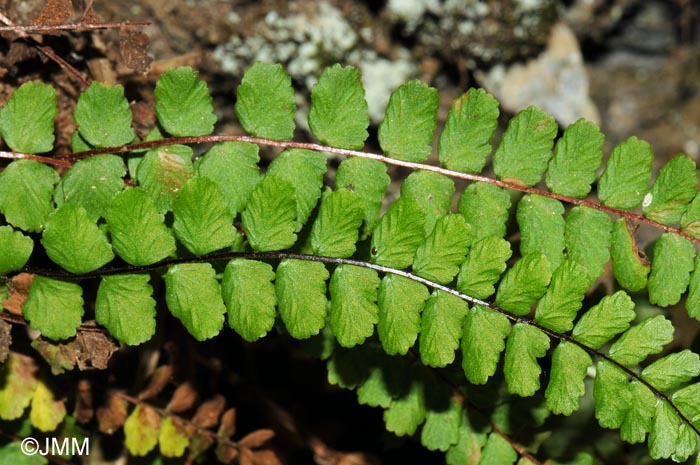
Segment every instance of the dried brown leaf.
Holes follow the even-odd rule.
[[[3,65],[8,67],[37,56],[38,53],[36,48],[29,46],[26,42],[15,41],[10,44],[10,49],[3,58]]]
[[[200,405],[192,421],[195,424],[202,428],[206,428],[211,427],[217,424],[219,416],[224,408],[225,406],[225,398],[221,395],[216,395],[216,396]]]
[[[166,408],[167,411],[175,413],[180,413],[190,409],[193,406],[197,399],[197,393],[191,383],[187,381],[176,388],[171,399]]]
[[[112,434],[124,425],[128,412],[128,402],[116,391],[108,391],[105,404],[97,409],[96,414],[100,431],[107,434]]]
[[[59,375],[74,368],[77,362],[77,346],[75,341],[63,344],[54,343],[42,337],[39,337],[30,344],[42,357],[49,365],[53,375]]]
[[[10,348],[12,341],[11,333],[12,325],[4,320],[0,320],[0,364],[6,361],[8,357],[10,352]]]
[[[113,353],[117,351],[117,346],[111,337],[101,331],[79,331],[75,341],[78,346],[77,363],[80,370],[92,368],[101,369],[106,369]]]
[[[283,465],[279,458],[275,452],[271,450],[261,450],[257,451],[250,451],[250,460],[253,465]]]
[[[129,105],[133,115],[132,125],[137,132],[144,135],[148,133],[156,124],[156,115],[153,106],[145,102],[134,102]]]
[[[77,382],[76,393],[76,401],[73,415],[79,423],[86,423],[91,420],[94,414],[93,399],[90,381],[84,379]]]
[[[120,44],[120,52],[122,59],[127,66],[140,74],[146,74],[153,59],[148,56],[147,51],[149,39],[147,35],[138,28],[131,26],[122,25],[119,32]]]
[[[238,449],[227,443],[219,442],[215,452],[218,460],[222,463],[226,464],[230,463],[237,458],[239,454]]]
[[[84,3],[83,11],[81,19],[81,22],[86,23],[99,23],[100,19],[96,15],[93,10],[93,0],[86,0]]]
[[[225,438],[227,439],[234,435],[236,431],[236,412],[235,408],[231,408],[226,410],[221,417],[221,419],[217,435],[221,438]]]
[[[260,447],[270,440],[275,436],[275,432],[270,429],[259,429],[248,434],[241,439],[238,443],[242,446],[249,448],[256,448]]]
[[[75,14],[71,0],[46,0],[45,4],[38,17],[33,20],[34,24],[43,26],[48,25],[53,25],[67,23],[71,22]]]
[[[66,343],[55,343],[40,336],[30,344],[49,364],[54,375],[62,374],[67,370],[71,370],[77,366],[80,370],[95,369],[106,369],[111,356],[117,349],[113,340],[102,331],[79,331],[74,340]]]
[[[318,437],[311,437],[308,444],[314,455],[314,461],[319,465],[380,465],[381,461],[375,455],[365,452],[345,452],[336,450],[328,446]]]
[[[22,306],[26,299],[28,294],[29,288],[33,280],[34,275],[27,273],[20,273],[12,278],[9,288],[9,297],[2,303],[3,307],[11,313],[17,315],[22,315]]]
[[[170,365],[160,365],[155,371],[151,377],[149,383],[146,388],[141,391],[137,397],[141,400],[145,400],[153,397],[159,394],[165,387],[172,377],[173,371],[173,367]]]
[[[339,458],[336,465],[380,465],[381,461],[377,457],[367,453],[363,452],[353,452],[349,453],[339,453]]]
[[[255,465],[255,462],[253,460],[253,453],[254,452],[249,449],[243,447],[239,449],[240,454],[239,459],[239,461],[240,465]]]

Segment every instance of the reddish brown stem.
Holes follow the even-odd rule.
[[[21,159],[28,159],[37,161],[46,164],[68,168],[72,167],[73,163],[68,160],[41,156],[32,154],[14,152],[0,151],[0,158],[12,159],[16,160]]]
[[[37,33],[61,31],[78,31],[78,32],[103,29],[126,27],[143,27],[150,26],[151,22],[135,22],[126,21],[122,22],[83,23],[53,24],[55,25],[16,25],[0,26],[0,32],[12,32]],[[3,22],[7,23],[7,17]]]
[[[624,210],[599,204],[585,199],[580,199],[551,192],[541,189],[490,178],[485,176],[454,171],[436,166],[401,160],[374,153],[326,146],[320,144],[289,141],[283,141],[247,136],[234,136],[220,135],[216,136],[184,137],[163,139],[118,147],[99,149],[76,153],[66,156],[72,159],[84,158],[99,154],[112,153],[123,153],[141,149],[147,149],[166,145],[181,144],[213,143],[231,141],[239,141],[252,143],[258,145],[276,146],[282,148],[294,148],[324,152],[347,156],[352,156],[373,159],[388,164],[419,170],[432,171],[453,178],[486,183],[509,189],[556,199],[569,204],[583,206],[627,218],[638,223],[644,223],[658,229],[678,235],[696,244],[700,244],[700,239],[693,236],[677,228],[659,223],[634,212]]]

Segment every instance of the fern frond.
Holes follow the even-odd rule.
[[[358,70],[337,65],[326,70],[313,91],[309,123],[312,134],[325,145],[293,142],[295,104],[290,78],[279,65],[257,64],[247,71],[237,93],[236,114],[249,136],[210,136],[214,119],[207,87],[190,68],[163,74],[155,89],[158,124],[146,141],[132,144],[131,116],[121,87],[92,86],[80,98],[75,116],[79,126],[73,145],[87,149],[71,156],[77,161],[62,177],[33,154],[53,145],[53,101],[45,86],[21,87],[0,112],[0,132],[13,150],[27,151],[0,172],[0,272],[9,278],[22,271],[35,273],[23,311],[31,327],[56,340],[74,336],[84,313],[82,280],[101,278],[94,306],[97,321],[123,343],[137,345],[155,333],[154,279],[164,281],[167,308],[198,341],[219,335],[225,322],[245,340],[256,341],[278,326],[296,339],[333,337],[327,363],[330,383],[356,390],[359,402],[384,409],[386,428],[400,436],[417,434],[428,449],[445,451],[448,463],[512,463],[520,456],[532,462],[537,451],[519,445],[493,409],[530,396],[540,412],[569,415],[578,409],[591,377],[596,417],[602,427],[619,429],[621,438],[629,443],[647,442],[651,457],[683,461],[697,452],[700,411],[697,404],[700,357],[689,350],[665,349],[674,337],[674,326],[662,311],[643,320],[623,289],[592,303],[593,287],[610,262],[618,287],[633,292],[646,291],[651,304],[666,308],[684,299],[690,317],[700,318],[700,259],[696,252],[700,206],[695,163],[682,154],[667,162],[650,188],[653,154],[648,144],[633,137],[615,147],[596,184],[596,173],[601,169],[603,136],[595,125],[580,119],[556,141],[557,125],[551,116],[533,107],[514,115],[496,149],[490,145],[498,118],[498,102],[482,90],[471,89],[453,103],[437,145],[441,167],[425,164],[435,135],[438,92],[415,80],[400,87],[392,95],[378,135],[384,155],[359,151],[367,137],[367,108]],[[639,252],[634,228],[642,222],[659,230],[650,259]],[[388,164],[412,169],[381,216],[389,181]],[[258,144],[284,148],[264,171],[259,168]],[[132,421],[124,430],[144,428],[172,437],[172,426]],[[328,164],[325,152],[346,156],[327,188]],[[32,103],[44,110],[31,128],[18,125]],[[59,269],[38,268],[31,258],[40,247]],[[217,142],[195,162],[189,144]],[[471,399],[468,391],[487,383],[487,402]],[[495,179],[481,174],[492,151]],[[455,178],[471,182],[455,199]],[[506,237],[511,217],[519,234]],[[129,265],[109,267],[116,255]],[[38,242],[25,233],[41,233]]]

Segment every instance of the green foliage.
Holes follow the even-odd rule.
[[[468,186],[459,199],[458,210],[465,218],[472,229],[475,241],[491,235],[502,237],[506,234],[506,223],[508,219],[511,200],[508,192],[496,186],[481,182],[476,182]]]
[[[155,334],[156,301],[152,297],[153,290],[149,282],[149,276],[145,274],[124,274],[126,275],[105,276],[100,283],[95,302],[95,315],[96,321],[106,327],[115,338],[129,345],[137,345],[147,341]]]
[[[210,134],[213,130],[213,126],[216,120],[213,110],[212,100],[206,83],[198,80],[199,73],[188,67],[172,69],[160,76],[154,90],[155,100],[155,110],[158,121],[165,131],[174,136],[197,136]]]
[[[76,204],[84,208],[92,221],[96,221],[100,217],[104,217],[113,199],[124,187],[123,177],[126,173],[126,169],[121,158],[111,155],[102,155],[79,161],[63,176],[55,188],[54,201],[58,207],[68,203]]]
[[[425,304],[421,317],[421,324],[419,344],[422,362],[428,366],[437,367],[443,367],[453,362],[455,357],[455,351],[459,345],[463,321],[468,310],[467,304],[456,297],[438,290],[434,292]]]
[[[274,325],[276,314],[275,308],[276,300],[275,288],[272,282],[275,276],[271,266],[265,263],[251,260],[235,259],[228,262],[222,281],[222,294],[227,308],[228,320],[229,325],[245,340],[253,342],[264,336]]]
[[[176,247],[175,240],[169,229],[164,223],[164,215],[159,213],[151,197],[142,188],[129,188],[117,195],[114,199],[105,217],[111,237],[113,250],[124,260],[131,265],[140,266],[152,264],[174,254]]]
[[[401,185],[401,196],[410,198],[418,203],[425,215],[425,232],[426,236],[433,232],[437,219],[441,217],[447,213],[451,205],[451,198],[455,191],[454,182],[446,176],[429,171],[421,170],[410,174]]]
[[[55,170],[34,160],[17,160],[8,165],[0,174],[0,212],[4,215],[7,222],[16,227],[28,232],[38,232],[43,230],[48,216],[53,211],[53,195],[54,185],[59,181],[59,177]]]
[[[275,284],[279,313],[290,335],[301,340],[317,334],[324,325],[327,311],[326,284],[329,274],[322,263],[297,260],[283,260],[277,268]]]
[[[499,115],[498,102],[489,94],[482,89],[469,89],[467,92],[454,101],[448,114],[444,129],[440,136],[438,144],[438,151],[440,162],[443,166],[451,170],[469,173],[479,173],[484,167],[486,160],[492,149],[490,141],[496,129]]]
[[[700,375],[700,356],[686,349],[680,352],[671,354],[654,362],[643,370],[641,374],[643,378],[650,382],[650,384],[661,391],[665,391],[676,388],[682,383],[686,383],[696,376]]]
[[[78,127],[81,138],[94,147],[113,147],[129,143],[134,139],[135,135],[131,125],[133,116],[129,108],[129,104],[124,95],[124,89],[122,85],[108,86],[98,82],[93,82],[87,90],[79,97],[74,114],[75,122]]]
[[[451,282],[459,269],[459,265],[465,260],[465,256],[471,242],[471,230],[461,215],[455,214],[449,214],[438,219],[432,232],[417,249],[413,265],[413,269],[415,273],[432,281],[443,284]]]
[[[82,288],[76,284],[39,276],[35,276],[32,281],[27,298],[23,306],[23,313],[33,328],[41,332],[43,336],[52,339],[66,339],[76,335],[76,329],[80,324],[84,312],[83,305]]]
[[[402,85],[392,93],[386,111],[385,117],[378,129],[378,137],[381,148],[388,156],[403,160],[418,162],[426,160],[431,152],[431,145],[436,127],[436,119],[439,103],[439,97],[436,89],[430,87],[419,81],[414,80]]]
[[[476,384],[484,384],[495,372],[501,353],[505,348],[504,340],[511,330],[511,326],[508,320],[504,315],[493,312],[479,305],[474,305],[466,315],[462,340],[462,367],[469,382]]]
[[[610,246],[613,223],[607,214],[587,207],[579,206],[570,210],[566,216],[565,225],[565,246],[568,259],[577,263],[585,268],[588,278],[592,282],[603,274],[605,265],[610,259]]]
[[[527,186],[532,186],[539,182],[550,158],[553,141],[557,131],[557,125],[553,117],[534,107],[530,107],[519,113],[511,120],[500,144],[494,155],[493,166],[495,172],[499,179],[521,183]]]
[[[282,140],[287,140],[292,138],[295,126],[294,121],[295,107],[294,92],[291,85],[291,79],[279,64],[256,63],[245,72],[241,83],[237,90],[237,100],[235,106],[236,115],[244,129],[253,136]]]
[[[378,217],[387,188],[390,182],[386,165],[375,160],[360,158],[349,158],[342,161],[336,173],[336,189],[345,188],[359,195],[364,203],[364,221],[366,233],[372,230],[378,221]]]
[[[295,223],[297,209],[296,192],[293,185],[284,179],[272,176],[267,176],[254,188],[249,202],[241,217],[248,241],[252,248],[259,251],[277,250],[290,247],[296,242]]]
[[[391,205],[374,230],[372,236],[371,253],[372,261],[378,264],[401,269],[410,266],[418,248],[424,239],[424,215],[418,203],[408,197],[402,197]]]
[[[173,315],[181,321],[193,337],[201,341],[214,337],[219,333],[223,326],[226,310],[221,294],[220,285],[215,277],[215,271],[209,263],[188,263],[175,265],[169,268],[165,277],[166,293],[165,297],[168,307]]]
[[[521,232],[520,251],[522,256],[534,253],[540,253],[545,256],[551,267],[552,271],[557,269],[564,257],[563,252],[565,245],[564,233],[565,229],[565,222],[563,217],[564,209],[562,204],[557,200],[536,195],[526,195],[519,202],[517,212],[517,219]]]
[[[531,305],[538,299],[544,295],[551,278],[551,267],[546,257],[539,253],[533,253],[522,258],[510,269],[505,274],[498,290],[495,302],[499,307],[519,315],[524,315],[529,313]]]
[[[550,345],[550,341],[546,334],[531,326],[520,323],[516,323],[513,327],[507,340],[504,364],[504,370],[509,392],[525,397],[533,395],[540,387],[539,377],[541,373],[541,369],[537,360],[545,355]]]
[[[686,303],[686,308],[690,316],[696,319],[700,319],[700,273],[694,271],[691,275]],[[694,270],[700,269],[700,254],[697,254],[694,263]]]
[[[669,343],[673,338],[674,329],[670,321],[660,315],[655,317],[647,319],[623,333],[621,337],[612,344],[608,353],[612,359],[626,366],[633,366],[638,364],[649,355],[659,353],[662,349],[664,345]]]
[[[202,255],[232,245],[236,238],[236,233],[232,225],[233,221],[233,216],[227,206],[225,197],[215,182],[203,177],[194,177],[184,184],[173,205],[173,230],[178,240],[191,252],[196,255]]]
[[[158,436],[159,449],[162,455],[166,457],[179,457],[183,455],[190,441],[189,437],[183,434],[176,426],[172,418],[170,417],[163,417],[161,423]]]
[[[682,231],[696,238],[700,237],[700,195],[696,194],[692,202],[688,205],[686,210],[681,219],[681,223]]]
[[[25,453],[21,447],[21,442],[11,442],[0,448],[0,462],[5,463],[11,463],[15,465],[45,465],[49,463],[46,457],[39,454],[29,455]]]
[[[357,194],[346,189],[342,189],[337,191],[328,193],[323,197],[317,218],[313,224],[310,237],[310,248],[313,254],[344,258],[352,256],[356,249],[356,243],[358,239],[358,231],[363,221],[364,211],[362,200]]]
[[[274,331],[308,341],[327,362],[330,383],[357,391],[358,402],[382,409],[387,431],[419,440],[426,448],[445,452],[447,464],[487,464],[532,463],[522,451],[540,457],[554,451],[551,463],[593,463],[590,446],[551,436],[573,450],[565,456],[549,443],[549,416],[594,413],[601,427],[618,429],[622,441],[648,444],[650,457],[684,461],[698,452],[700,356],[690,348],[670,346],[676,327],[661,307],[685,305],[689,316],[700,320],[700,257],[695,254],[700,221],[700,198],[694,161],[680,154],[664,165],[650,188],[653,155],[648,144],[633,137],[615,147],[606,165],[601,167],[603,136],[594,124],[578,120],[555,142],[558,127],[551,116],[531,106],[513,117],[492,159],[496,180],[483,176],[499,114],[497,100],[482,90],[470,89],[452,104],[436,150],[443,169],[408,162],[413,171],[389,194],[388,160],[358,153],[337,163],[324,152],[361,148],[367,138],[369,121],[358,69],[336,65],[326,70],[313,88],[309,124],[314,137],[329,147],[283,142],[293,137],[295,105],[291,80],[279,65],[256,64],[245,73],[234,108],[246,133],[286,149],[260,167],[259,147],[248,139],[217,143],[194,161],[194,149],[171,140],[147,151],[114,150],[121,155],[90,156],[61,173],[33,159],[12,161],[0,173],[0,290],[3,299],[15,292],[13,279],[23,272],[32,280],[21,313],[31,327],[53,341],[76,337],[85,312],[120,343],[137,346],[154,338],[157,308],[168,309],[197,341],[204,341],[230,329],[251,343]],[[436,90],[414,80],[393,92],[377,137],[388,158],[423,163],[431,153],[439,98]],[[146,138],[209,135],[215,122],[209,91],[195,70],[180,67],[161,76],[155,90],[158,124]],[[49,86],[31,83],[21,86],[0,111],[0,130],[9,148],[29,154],[51,151],[54,142],[55,94]],[[29,421],[39,430],[54,431],[67,416],[61,397],[13,352],[0,367],[0,418],[19,419],[30,404]],[[121,87],[94,84],[80,96],[74,116],[79,128],[72,138],[73,150],[124,145],[134,140],[131,113]],[[142,401],[124,423],[125,445],[133,455],[148,455],[159,443],[161,456],[198,455],[198,439]],[[660,233],[643,242],[650,258],[638,250],[636,226],[643,221]],[[454,178],[471,181],[456,193]],[[544,180],[548,190],[528,189]]]
[[[37,385],[32,398],[30,416],[30,420],[33,427],[42,432],[49,432],[54,431],[63,420],[66,413],[65,405],[61,402],[56,402],[53,393],[43,380],[38,380]]]
[[[233,216],[244,209],[255,187],[261,178],[258,165],[259,159],[258,146],[241,142],[226,142],[215,145],[195,162],[195,169],[199,175],[210,179],[216,183],[225,197],[230,212]]]
[[[552,356],[551,377],[545,393],[547,407],[554,413],[568,415],[579,409],[580,398],[585,394],[584,380],[588,367],[592,365],[592,360],[589,354],[574,344],[566,341],[560,343],[553,352]]]
[[[611,428],[620,428],[622,438],[632,443],[637,443],[643,441],[646,433],[650,431],[656,400],[653,394],[644,386],[636,382],[629,383],[626,374],[610,362],[606,361],[599,361],[596,366],[596,375],[594,389],[594,394],[596,401],[596,417],[602,427]]]
[[[93,220],[91,221],[86,210],[82,207],[75,204],[65,204],[50,215],[42,235],[41,243],[49,257],[53,261],[71,273],[80,274],[92,271],[110,262],[115,257],[111,246],[106,236]]]
[[[459,439],[462,416],[462,407],[453,398],[443,410],[429,410],[426,414],[426,420],[421,433],[421,443],[427,448],[431,450],[439,450],[445,452],[449,450],[452,445],[456,445]],[[444,393],[440,392],[435,397],[441,398]],[[429,396],[428,403],[431,400]]]
[[[331,298],[330,311],[330,326],[339,343],[343,347],[352,347],[363,342],[368,337],[372,335],[378,318],[378,309],[376,304],[378,287],[380,282],[379,278],[374,270],[344,265],[340,265],[333,273],[330,282],[329,289]]]
[[[653,153],[649,144],[634,137],[627,140],[617,145],[611,154],[605,169],[599,181],[598,188],[598,195],[602,203],[608,206],[625,209],[631,209],[641,204],[652,173],[652,167]]]
[[[378,303],[378,313],[377,332],[383,348],[390,355],[400,354],[404,356],[413,345],[419,333],[421,322],[420,315],[424,303],[430,296],[425,286],[400,276],[387,275],[382,280],[379,288]]]
[[[151,197],[159,212],[164,213],[171,210],[174,201],[185,182],[195,174],[192,162],[192,149],[182,145],[174,145],[159,148],[148,151],[139,164],[136,177],[139,184]]]
[[[689,283],[690,273],[694,267],[693,261],[695,254],[695,249],[690,241],[677,235],[663,234],[657,241],[654,248],[654,259],[648,281],[649,297],[651,303],[664,307],[678,303]]]
[[[124,424],[125,445],[130,452],[136,456],[143,456],[155,448],[158,442],[158,431],[160,427],[160,416],[150,408],[143,406],[137,406],[131,413]]]
[[[675,224],[679,222],[689,203],[695,195],[698,180],[694,162],[688,157],[684,155],[678,155],[667,163],[660,172],[649,194],[652,200],[643,203],[645,216],[662,224]]]
[[[629,296],[623,291],[619,291],[613,295],[604,297],[600,302],[585,313],[579,320],[575,326],[572,333],[574,339],[588,347],[598,349],[615,336],[628,329],[631,321],[635,318],[634,304]]]
[[[295,188],[296,211],[296,232],[305,224],[321,195],[321,188],[323,184],[323,176],[326,171],[326,157],[321,153],[306,150],[290,149],[281,153],[272,163],[268,169],[267,174],[287,181]]]
[[[32,239],[24,235],[18,231],[14,231],[12,227],[8,226],[0,226],[0,275],[4,275],[9,272],[19,270],[25,265],[33,251],[34,243]]]
[[[54,120],[57,114],[56,92],[53,88],[45,84],[36,82],[26,82],[15,91],[7,103],[0,111],[0,133],[8,146],[13,150],[32,154],[48,152],[53,149],[54,139]]]
[[[635,237],[630,230],[630,226],[625,218],[619,218],[613,226],[611,245],[612,265],[614,274],[619,284],[624,288],[630,291],[634,292],[646,287],[647,279],[650,269],[649,261],[638,251]]]
[[[425,406],[425,393],[420,382],[414,379],[411,383],[408,391],[403,396],[392,399],[391,403],[384,413],[384,419],[387,430],[399,436],[410,435],[414,434],[419,426],[424,422],[426,413]]]
[[[457,289],[465,294],[481,299],[489,298],[495,291],[494,285],[506,268],[506,262],[512,255],[510,245],[507,241],[496,236],[488,236],[473,244],[458,274]]]
[[[546,175],[546,185],[552,192],[577,198],[583,198],[591,191],[591,184],[595,181],[597,168],[601,165],[602,155],[602,145],[605,138],[597,126],[583,119],[580,119],[573,124],[566,128],[562,137],[557,141],[553,156],[549,163]]]
[[[517,460],[517,455],[511,446],[501,435],[494,433],[489,435],[487,442],[482,451],[481,459],[478,463],[481,465],[498,465],[496,464],[508,465],[512,464]]]
[[[359,70],[349,67],[344,67],[337,64],[326,69],[312,89],[311,96],[311,107],[308,118],[309,126],[312,132],[321,143],[338,147],[353,149],[361,149],[368,134],[367,129],[369,125],[368,106],[365,100],[365,92],[361,82]]]
[[[541,325],[558,332],[567,332],[572,329],[574,319],[578,310],[582,307],[582,303],[589,285],[586,270],[575,262],[567,260],[553,272],[550,285],[542,299],[538,302],[535,314],[535,321]]]

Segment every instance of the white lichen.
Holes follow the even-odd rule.
[[[282,16],[276,12],[269,12],[260,23],[256,34],[250,37],[234,36],[226,43],[217,47],[212,55],[224,71],[240,77],[253,62],[282,63],[289,74],[297,82],[301,82],[310,90],[327,65],[335,62],[351,65],[361,69],[371,121],[376,124],[382,120],[391,91],[416,75],[416,67],[407,49],[399,49],[392,60],[381,57],[372,49],[361,47],[361,43],[371,43],[373,38],[372,30],[366,26],[357,33],[345,19],[342,12],[326,1],[318,2],[316,12],[312,15],[298,13]],[[297,96],[297,122],[300,127],[304,126],[308,102]],[[436,0],[422,2],[425,8],[438,8],[441,4]]]
[[[416,70],[407,53],[400,54],[400,59],[393,61],[378,57],[372,57],[366,56],[367,60],[360,63],[360,68],[362,72],[362,80],[366,93],[366,99],[368,104],[370,120],[375,124],[380,122],[384,116],[384,112],[389,100],[390,93],[402,84],[415,75]]]
[[[389,0],[386,8],[391,18],[405,23],[407,31],[412,31],[420,22],[423,16],[427,11],[436,12],[441,9],[440,4],[437,0]]]
[[[320,74],[328,59],[336,56],[338,62],[358,43],[358,35],[344,18],[341,11],[331,5],[326,1],[318,3],[316,14],[311,16],[299,13],[288,16],[281,16],[276,10],[266,14],[257,34],[247,38],[235,35],[226,43],[217,47],[211,56],[219,63],[224,71],[240,76],[251,64],[257,61],[285,64],[290,74],[297,79],[312,74]]]

